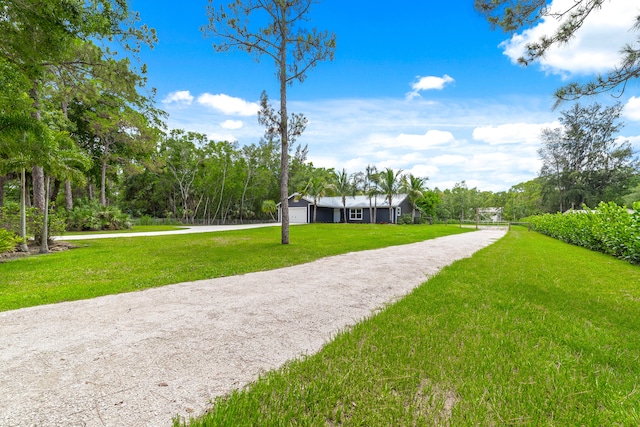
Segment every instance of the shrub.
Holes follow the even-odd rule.
[[[76,204],[72,210],[67,212],[67,224],[69,230],[78,231],[89,231],[130,229],[133,224],[129,215],[120,211],[120,209],[110,206],[105,207],[96,201],[84,201]]]
[[[144,215],[138,219],[137,224],[147,226],[154,225],[154,221],[152,217],[147,215]]]
[[[20,207],[18,203],[12,202],[7,202],[0,210],[0,228],[11,231],[17,235],[20,231]],[[42,228],[43,216],[36,208],[30,207],[26,207],[26,227],[27,237],[42,236]],[[66,229],[66,216],[64,212],[50,211],[48,222],[49,238],[54,235],[61,235]]]
[[[397,221],[397,224],[402,225],[412,224],[412,219],[410,214],[404,214],[400,216]]]
[[[21,242],[21,239],[14,233],[3,228],[0,228],[0,253],[10,252],[15,249],[16,245]]]
[[[640,207],[640,203],[634,204],[635,212],[629,213],[625,207],[619,206],[612,202],[607,203],[601,202],[594,211],[585,210],[560,214],[548,214],[527,218],[536,231],[565,242],[608,254],[640,265]]]

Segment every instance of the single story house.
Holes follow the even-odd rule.
[[[364,195],[346,197],[346,207],[347,223],[368,223],[372,222],[383,223],[397,223],[399,217],[404,214],[411,214],[411,207],[407,194],[397,194],[392,197],[391,212],[390,218],[389,203],[387,197],[383,195],[374,196],[370,198]],[[313,198],[296,193],[289,197],[289,223],[314,223],[314,209],[317,223],[337,223],[344,222],[345,207],[340,196],[334,197],[324,197],[318,198],[315,204]],[[278,218],[281,222],[281,211],[279,202],[278,207]],[[416,209],[416,218],[420,215]]]

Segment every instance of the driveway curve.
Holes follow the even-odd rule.
[[[174,415],[193,416],[206,410],[211,400],[254,381],[261,372],[279,367],[288,360],[316,352],[339,331],[359,321],[409,292],[445,266],[495,242],[505,234],[505,230],[482,230],[412,244],[341,255],[291,267],[230,277],[184,283],[130,293],[4,312],[0,314],[0,426],[169,426]]]

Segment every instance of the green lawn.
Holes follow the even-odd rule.
[[[178,230],[186,228],[182,226],[164,225],[134,225],[131,229],[119,230],[94,231],[72,232],[65,232],[64,235],[67,236],[101,234],[116,234],[131,233],[146,232],[169,231]]]
[[[18,259],[0,264],[0,311],[63,301],[83,299],[159,286],[186,281],[241,274],[254,271],[266,270],[308,262],[322,257],[355,251],[409,243],[467,231],[455,226],[410,226],[331,224],[315,224],[291,227],[291,245],[280,245],[280,227],[271,227],[225,232],[131,238],[115,238],[78,241],[79,248],[64,252]]]
[[[462,426],[520,425],[533,426],[640,426],[640,267],[517,228],[495,244],[447,268],[405,298],[375,316],[338,335],[317,354],[288,364],[281,370],[270,372],[245,390],[217,400],[208,418],[191,423],[195,426],[311,425],[328,426],[424,426],[439,425]]]

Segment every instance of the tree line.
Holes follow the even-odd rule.
[[[319,198],[323,195],[386,194],[404,191],[426,216],[444,220],[471,218],[476,207],[503,207],[505,219],[516,219],[542,212],[553,212],[610,201],[628,205],[639,198],[638,162],[628,142],[617,140],[621,106],[576,105],[561,113],[560,128],[544,130],[539,154],[544,163],[538,178],[497,194],[468,188],[464,180],[450,189],[425,189],[427,177],[416,177],[389,169],[379,171],[373,166],[354,172],[314,167],[307,159],[307,148],[293,145],[307,125],[303,114],[289,114],[286,107],[286,86],[297,80],[302,81],[317,62],[333,58],[335,35],[296,27],[305,20],[313,0],[257,3],[236,0],[227,6],[237,12],[260,10],[280,20],[254,30],[243,20],[211,5],[208,11],[210,22],[202,31],[217,39],[216,50],[236,48],[274,59],[281,88],[279,110],[272,107],[265,92],[261,97],[260,123],[265,127],[264,139],[241,147],[237,142],[211,141],[204,135],[180,129],[168,130],[164,123],[165,113],[155,107],[152,89],[147,88],[146,67],[137,60],[141,48],[153,46],[157,41],[154,30],[143,25],[125,1],[97,0],[63,0],[45,3],[35,0],[3,0],[0,6],[0,205],[19,203],[19,235],[26,236],[29,208],[40,213],[41,228],[31,234],[48,236],[49,212],[73,212],[79,200],[94,201],[104,208],[116,206],[129,215],[208,223],[270,219],[276,203],[281,201],[285,221],[287,196],[295,192]],[[43,253],[47,251],[47,238],[40,238]],[[283,243],[289,241],[283,225]]]

